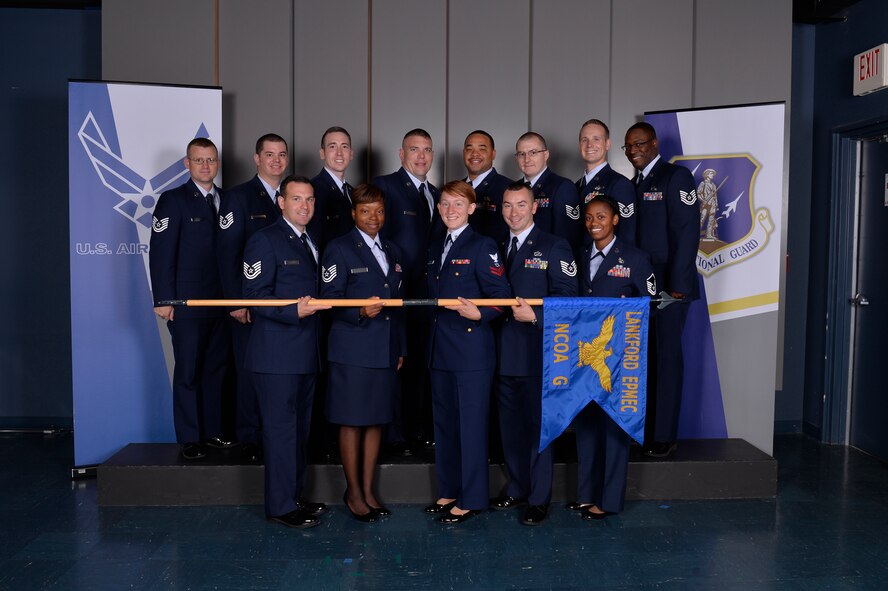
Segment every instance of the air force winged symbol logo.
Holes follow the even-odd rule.
[[[606,392],[612,392],[611,372],[604,360],[614,353],[612,349],[607,348],[614,334],[615,315],[609,315],[603,322],[598,336],[590,342],[578,341],[579,355],[578,367],[590,366],[597,374],[602,387]]]
[[[234,220],[233,215],[234,212],[230,212],[225,215],[219,215],[219,225],[220,229],[225,230],[229,228],[233,223]]]
[[[337,265],[334,264],[329,267],[322,267],[322,281],[325,283],[330,283],[336,278],[337,274]]]
[[[749,153],[696,156],[676,156],[672,161],[691,170],[696,186],[694,199],[700,202],[700,239],[697,256],[697,267],[702,274],[709,276],[723,268],[740,263],[761,251],[767,244],[774,227],[768,208],[756,209],[753,202],[753,193],[758,172],[762,165]]]
[[[566,262],[568,261],[559,261],[562,272],[567,276],[571,277],[575,277],[577,273],[577,269],[576,265],[574,261]]]
[[[567,216],[571,219],[575,220],[579,220],[580,214],[580,207],[578,206],[572,207],[565,203],[565,208]]]
[[[160,219],[152,215],[152,227],[155,232],[160,233],[164,231],[168,228],[169,224],[169,217],[167,217]]]
[[[182,184],[189,176],[179,157],[149,178],[138,172],[125,162],[117,142],[111,143],[101,129],[92,111],[89,111],[78,131],[77,136],[103,185],[119,197],[119,201],[112,208],[136,226],[140,244],[145,246],[143,257],[146,275],[150,278],[148,270],[148,246],[152,229],[156,232],[160,232],[152,215],[159,196],[164,191]],[[207,128],[201,122],[194,137],[210,137]]]
[[[261,274],[262,267],[261,260],[256,262],[251,265],[246,262],[243,263],[243,272],[245,277],[249,280],[253,280]]]

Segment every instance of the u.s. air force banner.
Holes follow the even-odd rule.
[[[646,404],[648,326],[650,310],[650,298],[545,298],[544,303],[544,345],[542,407],[540,450],[544,449],[568,427],[573,419],[588,404],[594,400],[631,438],[643,444]]]
[[[75,462],[78,466],[98,464],[130,442],[175,442],[169,366],[168,330],[160,330],[154,315],[148,272],[148,253],[153,209],[161,192],[182,184],[189,178],[183,163],[187,142],[198,136],[211,138],[221,150],[221,89],[99,82],[69,82],[69,182],[72,349]]]

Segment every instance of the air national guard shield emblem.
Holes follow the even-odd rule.
[[[742,262],[758,253],[765,247],[774,228],[768,208],[755,209],[753,198],[756,177],[761,166],[749,153],[699,156],[677,156],[671,161],[689,169],[693,173],[700,210],[700,239],[697,258],[697,267],[702,274],[709,276],[725,267]]]

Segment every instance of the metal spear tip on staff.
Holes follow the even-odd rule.
[[[359,307],[382,304],[388,307],[431,306],[457,306],[461,304],[460,300],[456,298],[421,299],[329,299],[309,298],[308,304],[314,306],[347,307]],[[214,306],[239,308],[246,307],[269,307],[286,306],[300,303],[304,298],[296,299],[204,299],[168,300],[157,302],[157,306],[210,307]],[[490,306],[497,307],[518,306],[518,298],[481,298],[467,300],[478,306]],[[674,303],[688,303],[688,300],[675,298],[666,292],[662,290],[658,297],[651,298],[651,304],[656,304],[659,310]],[[544,302],[543,298],[527,298],[523,301],[530,306],[541,306]]]

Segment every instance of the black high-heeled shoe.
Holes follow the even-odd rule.
[[[372,509],[365,514],[358,514],[353,511],[350,507],[348,503],[348,490],[346,490],[343,495],[343,501],[346,508],[354,519],[360,522],[365,523],[371,523],[377,521],[378,517],[375,511]]]
[[[377,507],[373,507],[368,504],[372,512],[374,512],[380,517],[388,517],[392,514],[390,510],[383,506]]]

